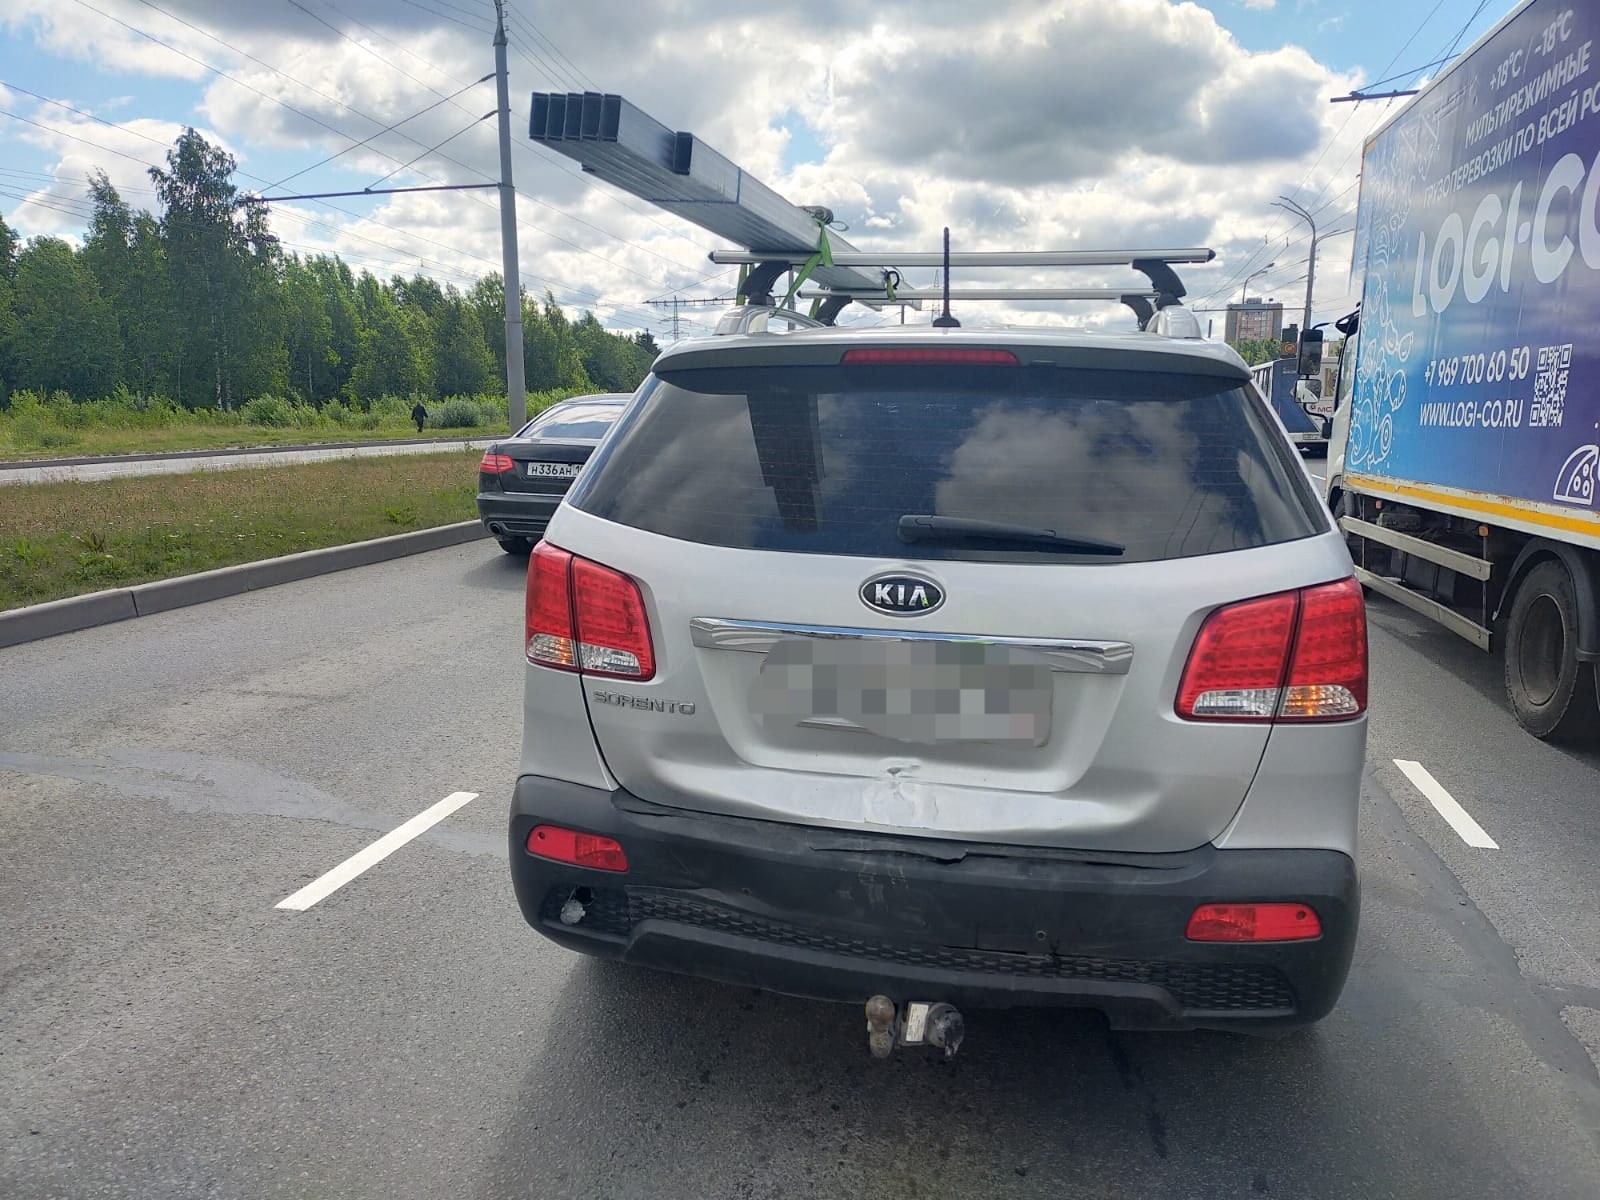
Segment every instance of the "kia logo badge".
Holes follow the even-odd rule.
[[[941,606],[945,598],[943,590],[939,585],[925,578],[899,574],[885,574],[868,579],[862,586],[859,594],[863,603],[876,611],[895,616],[916,616],[934,611]]]

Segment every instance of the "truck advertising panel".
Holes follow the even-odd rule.
[[[1517,509],[1560,513],[1567,528],[1591,515],[1600,529],[1600,131],[1600,4],[1570,0],[1531,0],[1375,136],[1365,149],[1357,242],[1365,267],[1362,315],[1345,469],[1347,478],[1464,491],[1502,498]]]

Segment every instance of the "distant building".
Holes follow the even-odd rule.
[[[1283,333],[1283,304],[1270,299],[1264,301],[1257,298],[1248,298],[1244,303],[1229,303],[1226,312],[1224,340],[1231,343],[1243,340],[1280,339]]]

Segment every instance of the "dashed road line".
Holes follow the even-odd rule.
[[[1467,845],[1477,848],[1499,849],[1498,845],[1421,763],[1409,760],[1393,759],[1394,763]]]
[[[477,797],[477,792],[455,792],[410,819],[277,904],[276,909],[304,911],[354,879],[401,847]]]

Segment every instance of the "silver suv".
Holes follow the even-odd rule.
[[[1364,603],[1345,546],[1243,363],[1229,348],[1179,336],[896,327],[743,334],[682,343],[668,350],[556,514],[530,561],[526,607],[525,738],[510,822],[511,869],[522,912],[536,930],[578,952],[806,997],[903,1007],[1055,1005],[1102,1009],[1116,1028],[1278,1028],[1316,1021],[1333,1007],[1346,978],[1357,927],[1356,824],[1366,731],[1367,653]]]

